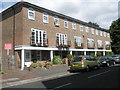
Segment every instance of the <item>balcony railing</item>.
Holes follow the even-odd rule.
[[[75,48],[83,48],[83,44],[82,42],[80,47],[76,41],[75,43]]]
[[[31,46],[42,47],[48,47],[48,38],[46,42],[43,42],[43,45],[42,42],[38,42],[40,43],[36,42],[36,43],[33,41],[31,41]]]
[[[57,44],[56,47],[67,48],[71,47],[71,41],[67,41],[67,44],[59,44],[57,41],[56,44]]]
[[[105,47],[106,50],[110,50],[111,49],[111,45],[109,44],[108,43]]]
[[[95,42],[93,45],[89,45],[88,43],[87,47],[89,49],[94,49],[95,47]]]

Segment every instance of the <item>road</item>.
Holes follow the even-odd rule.
[[[65,88],[120,88],[120,64],[117,65],[109,67],[104,67],[99,70],[93,70],[89,72],[77,72],[71,75],[68,75],[63,77],[57,78],[41,81],[39,81],[35,82],[22,85],[15,86],[13,87],[8,87],[11,88],[44,88],[52,90],[60,89]]]

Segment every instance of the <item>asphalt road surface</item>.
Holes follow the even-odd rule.
[[[12,87],[8,87],[11,88],[45,88],[49,90],[49,89],[52,90],[67,88],[119,88],[120,90],[120,64],[117,65],[109,67],[104,67],[99,70],[93,70],[89,72],[77,72],[71,75],[68,75],[63,77],[51,79],[43,81],[39,81],[31,83],[21,85]]]

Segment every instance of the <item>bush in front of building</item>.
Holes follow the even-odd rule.
[[[32,68],[38,68],[43,66],[39,63],[33,63],[29,66]]]
[[[111,56],[115,54],[111,51],[107,51],[106,54],[106,56]]]
[[[60,56],[54,56],[53,59],[53,64],[63,64],[63,62],[61,60]]]
[[[48,69],[53,65],[53,62],[46,62],[44,67]]]
[[[68,66],[70,66],[72,61],[73,55],[69,54],[67,55],[68,61]]]

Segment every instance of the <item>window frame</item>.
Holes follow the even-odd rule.
[[[87,33],[89,33],[89,29],[87,25],[85,28]]]
[[[28,7],[28,19],[33,20],[35,20],[35,10],[34,9],[30,7],[29,9]],[[30,13],[34,14],[32,15],[34,16],[30,16]]]
[[[45,12],[43,12],[43,22],[45,23],[49,23],[49,15]],[[46,19],[45,20],[45,18],[46,18]]]
[[[68,21],[66,20],[64,20],[64,27],[67,28],[68,28]],[[67,23],[67,27],[66,25]]]
[[[74,22],[72,22],[72,29],[76,30],[76,23]]]
[[[83,25],[80,25],[80,31],[83,31]],[[81,30],[81,28],[82,28],[82,29]]]
[[[60,18],[59,20],[58,16],[54,16],[54,25],[56,26],[60,26]],[[57,19],[57,23],[56,21]]]

